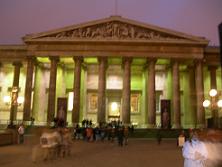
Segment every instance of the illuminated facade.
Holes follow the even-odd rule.
[[[70,126],[85,119],[91,120],[95,123],[119,120],[126,124],[132,123],[140,127],[151,127],[160,126],[161,120],[161,100],[167,99],[169,103],[170,120],[172,127],[177,128],[201,127],[205,126],[207,118],[211,117],[211,113],[204,110],[202,103],[208,91],[212,86],[221,89],[221,72],[219,60],[219,48],[208,47],[208,40],[198,37],[146,24],[116,16],[45,32],[27,35],[23,39],[24,45],[0,46],[0,78],[0,120],[2,124],[10,121],[30,121],[31,117],[35,118],[35,125],[43,125],[53,122],[54,117],[58,116],[60,112],[65,112],[64,116]],[[14,104],[12,90],[16,90],[14,94]]]

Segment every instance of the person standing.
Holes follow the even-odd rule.
[[[119,146],[123,146],[124,132],[124,130],[122,126],[119,126],[118,129],[117,138],[118,136],[118,142]]]
[[[198,139],[198,135],[196,131],[192,132],[191,133],[191,140],[186,141],[183,146],[182,152],[184,159],[184,167],[204,167],[205,161],[206,161],[208,156],[208,152],[206,147],[204,143]]]
[[[18,143],[20,144],[24,143],[24,131],[25,131],[23,123],[22,125],[21,123],[18,129],[19,140]]]

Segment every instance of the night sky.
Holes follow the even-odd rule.
[[[219,45],[218,26],[222,21],[222,0],[4,0],[0,0],[0,44],[21,44],[22,42],[21,38],[27,34],[45,31],[94,20],[106,18],[112,15],[119,15],[126,18],[162,27],[197,36],[204,37],[210,40],[210,45]],[[115,1],[117,1],[117,5],[115,5]]]

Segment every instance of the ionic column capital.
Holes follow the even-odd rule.
[[[108,60],[107,57],[97,57],[97,58],[99,62],[103,61],[107,63]]]
[[[73,58],[74,62],[80,61],[82,64],[83,60],[83,57],[81,56],[74,56]]]
[[[124,68],[126,66],[130,66],[132,62],[133,59],[130,57],[123,57],[122,60],[122,66],[120,67]]]
[[[192,62],[194,62],[194,65],[202,64],[203,63],[203,59],[196,59]]]
[[[178,66],[181,62],[181,61],[177,59],[171,59],[171,64],[172,66],[177,64]]]
[[[218,67],[218,66],[209,65],[208,68],[209,71],[216,71]]]
[[[19,61],[15,61],[11,64],[14,66],[22,67],[23,64]]]
[[[108,66],[107,65],[108,62],[107,57],[99,57],[97,58],[98,60],[99,65],[105,66],[104,67],[103,66],[104,70],[106,70]]]
[[[54,61],[59,62],[60,60],[58,56],[51,56],[49,57],[50,61]]]
[[[122,63],[123,65],[127,62],[131,64],[133,59],[134,58],[128,57],[123,57],[122,59]]]
[[[155,58],[147,58],[147,64],[154,63],[154,65],[157,61],[157,59]]]

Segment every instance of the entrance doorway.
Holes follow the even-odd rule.
[[[107,113],[108,117],[108,122],[112,121],[116,121],[120,120],[121,114],[121,97],[115,97],[112,96],[108,97],[108,115]]]

